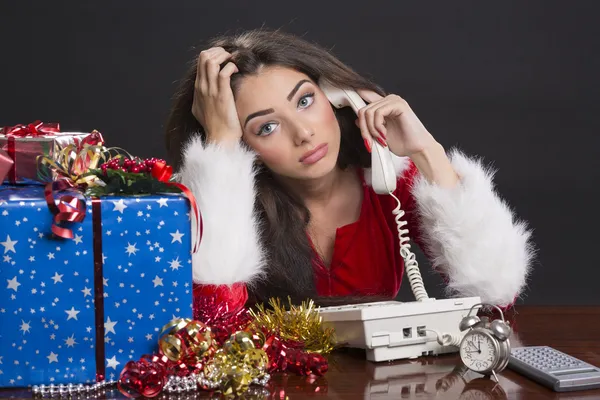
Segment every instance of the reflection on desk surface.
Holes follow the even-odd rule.
[[[324,377],[275,374],[262,394],[244,397],[249,399],[289,400],[327,398],[338,399],[371,399],[375,400],[392,399],[526,399],[600,399],[600,390],[582,390],[574,392],[556,393],[509,369],[498,374],[499,382],[464,369],[457,354],[423,357],[413,360],[376,363],[367,361],[365,350],[341,349],[328,356],[329,370]],[[594,365],[600,365],[600,307],[519,307],[519,313],[508,317],[518,319],[518,327],[510,342],[514,347],[544,345],[550,346]],[[157,397],[161,399],[193,399],[222,398],[218,395],[211,395],[205,392],[197,392],[186,396],[170,395]],[[31,399],[31,393],[27,390],[1,389],[0,398],[18,398]],[[116,389],[97,397],[107,399],[125,399]]]
[[[371,379],[365,389],[365,398],[374,400],[394,398],[459,398],[464,389],[468,386],[468,371],[466,367],[460,365],[452,366],[452,364],[441,365],[437,364],[428,364],[424,362],[413,362],[408,364],[374,365],[370,367],[372,371]],[[488,386],[501,394],[503,389],[493,380],[485,379],[484,386]],[[479,387],[475,390],[480,391]]]
[[[365,379],[363,383],[363,398],[372,400],[417,398],[422,399],[508,399],[507,395],[500,384],[494,380],[472,372],[462,365],[456,356],[433,356],[415,360],[386,363],[366,363]],[[330,380],[328,394],[332,399],[338,396],[331,395],[341,388]],[[339,399],[343,397],[341,391]]]
[[[480,400],[497,399],[600,399],[599,391],[583,391],[568,393],[555,393],[509,370],[504,371],[498,375],[499,383],[493,378],[484,377],[466,369],[456,355],[429,356],[411,360],[377,363],[367,361],[363,350],[345,349],[330,355],[330,371],[323,377],[288,375],[275,375],[267,387],[253,395],[243,397],[248,399],[285,400],[326,398],[339,399],[368,399],[373,400],[396,399],[476,399]],[[185,400],[190,399],[221,399],[220,395],[203,392],[187,394],[159,395],[157,399]],[[0,398],[29,399],[33,398],[28,390],[1,390]],[[126,399],[115,388],[91,398],[112,399]]]
[[[492,377],[485,377],[464,367],[456,355],[429,356],[414,360],[379,363],[366,362],[363,364],[359,362],[361,355],[359,350],[348,350],[343,354],[333,355],[328,383],[321,382],[320,392],[327,392],[328,398],[344,399],[349,398],[377,400],[390,399],[538,399],[600,399],[600,392],[596,390],[582,390],[574,392],[556,393],[508,369],[498,374],[499,383]],[[290,395],[290,399],[297,398]],[[363,393],[362,397],[356,394]]]

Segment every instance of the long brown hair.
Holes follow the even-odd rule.
[[[264,166],[255,166],[258,170],[256,180],[257,197],[255,205],[260,221],[262,243],[267,253],[268,262],[266,278],[249,288],[250,296],[254,302],[265,302],[269,297],[291,298],[294,303],[310,298],[316,299],[313,268],[314,252],[310,245],[306,231],[310,218],[310,213],[302,200],[283,188],[270,170]],[[246,31],[241,34],[214,38],[209,41],[206,48],[220,46],[233,55],[231,59],[240,70],[230,78],[234,95],[241,79],[247,75],[256,74],[263,66],[279,66],[291,68],[305,74],[315,82],[324,77],[334,85],[357,89],[369,89],[384,95],[379,87],[350,68],[321,46],[284,32],[261,30]],[[193,135],[200,135],[204,140],[206,132],[191,113],[197,65],[197,57],[190,62],[189,69],[180,83],[166,127],[166,148],[176,171],[182,164],[181,149]],[[350,108],[334,110],[341,129],[341,144],[337,163],[340,169],[370,167],[370,156],[365,148],[359,129],[355,124],[356,116]],[[341,299],[329,299],[336,303]]]

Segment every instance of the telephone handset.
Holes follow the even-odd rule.
[[[397,180],[395,171],[390,152],[388,147],[384,147],[376,141],[373,141],[371,162],[372,186],[375,192],[379,194],[389,194],[395,191]],[[337,108],[351,107],[357,115],[359,110],[367,105],[358,93],[353,90],[335,87],[328,82],[324,81],[320,81],[319,85],[332,105]]]
[[[389,148],[381,146],[377,141],[373,141],[371,169],[372,187],[377,194],[388,194],[396,200],[397,206],[393,211],[397,225],[400,248],[400,253],[404,260],[406,273],[413,293],[417,301],[429,299],[422,280],[416,257],[410,249],[408,230],[403,228],[408,222],[401,220],[405,213],[401,208],[400,200],[392,193],[396,190],[397,178]],[[338,108],[351,107],[357,115],[359,110],[367,105],[356,91],[346,88],[339,88],[324,80],[319,80],[319,86],[334,107]]]

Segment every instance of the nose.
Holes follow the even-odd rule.
[[[310,125],[310,124],[299,120],[295,120],[293,124],[293,138],[295,145],[300,146],[305,143],[310,141],[312,136],[314,136],[314,132]]]

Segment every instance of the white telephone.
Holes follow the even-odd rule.
[[[378,302],[353,305],[325,307],[319,309],[324,323],[333,326],[339,341],[344,342],[348,345],[367,349],[367,358],[372,361],[380,361],[407,358],[413,358],[423,355],[456,352],[463,334],[459,331],[459,323],[472,307],[482,302],[479,297],[458,298],[437,300],[429,297],[425,289],[416,258],[409,243],[408,230],[404,228],[408,223],[401,218],[405,215],[398,198],[392,193],[396,190],[397,178],[389,148],[381,146],[377,141],[373,141],[372,152],[372,187],[377,194],[389,194],[397,201],[397,207],[393,210],[398,232],[400,254],[404,260],[405,270],[412,291],[417,301],[408,303],[393,301]],[[357,115],[359,109],[367,105],[356,91],[345,88],[339,88],[322,79],[318,84],[332,105],[337,108],[351,107]]]
[[[425,290],[416,258],[412,251],[409,243],[408,230],[403,228],[408,224],[401,219],[405,214],[401,207],[399,199],[392,193],[396,190],[397,182],[396,172],[393,164],[391,152],[388,147],[384,147],[376,141],[373,141],[371,161],[372,186],[375,192],[379,194],[387,194],[393,197],[397,203],[397,207],[393,210],[396,220],[400,245],[400,252],[405,262],[406,273],[409,278],[411,288],[417,300],[423,300],[429,298]],[[366,106],[365,102],[356,91],[344,88],[338,88],[326,81],[320,81],[319,85],[328,99],[335,108],[351,107],[358,115],[358,110]]]

